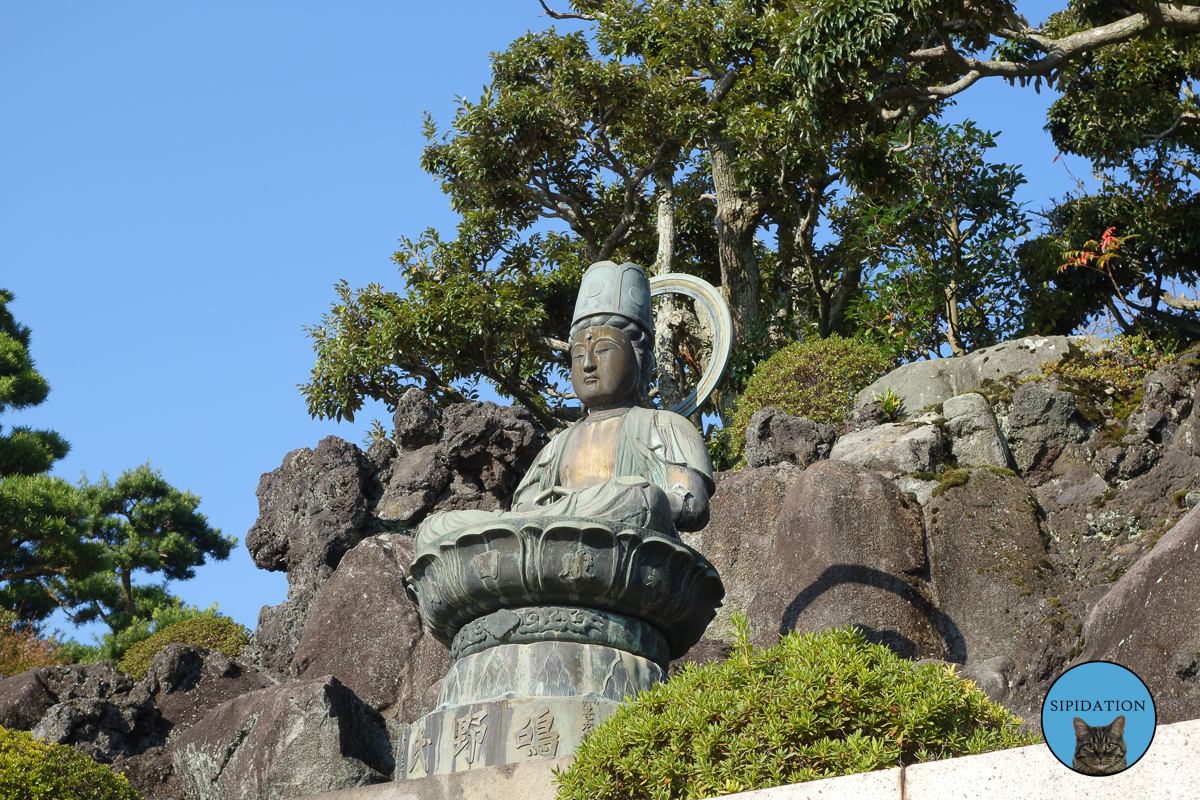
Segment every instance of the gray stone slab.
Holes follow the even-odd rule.
[[[1044,744],[982,755],[916,765],[907,769],[904,778],[905,800],[962,800],[985,797],[1043,800],[1197,800],[1200,796],[1200,719],[1158,728],[1149,750],[1136,764],[1118,775],[1101,777],[1078,775],[1059,763]]]
[[[327,793],[311,796],[305,800],[554,800],[556,794],[552,770],[568,766],[572,757],[564,757],[482,768],[466,772],[432,776],[423,778]]]
[[[1017,339],[973,352],[963,357],[916,361],[902,366],[863,389],[856,397],[855,406],[860,407],[873,403],[875,394],[882,395],[889,387],[904,400],[905,414],[916,414],[925,408],[981,386],[985,380],[997,380],[1009,374],[1018,380],[1041,374],[1042,364],[1057,361],[1067,354],[1071,344],[1085,351],[1095,351],[1104,346],[1100,339],[1084,336],[1034,336]]]
[[[871,772],[746,792],[725,796],[731,799],[748,800],[904,800],[901,783],[901,768]]]

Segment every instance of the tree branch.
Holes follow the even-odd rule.
[[[944,37],[942,46],[914,51],[907,54],[904,59],[911,62],[947,58],[964,73],[958,80],[944,85],[914,86],[897,86],[880,92],[870,103],[888,119],[899,117],[907,111],[888,106],[900,102],[932,103],[948,98],[961,92],[983,77],[1000,77],[1011,80],[1051,76],[1067,62],[1084,53],[1106,46],[1128,41],[1144,33],[1161,28],[1190,32],[1200,31],[1200,6],[1177,7],[1167,4],[1159,4],[1151,10],[1132,14],[1109,24],[1075,33],[1056,40],[1044,36],[1032,30],[1003,30],[1004,38],[1022,38],[1032,42],[1046,54],[1042,57],[1028,62],[981,60],[958,53]]]
[[[556,20],[572,20],[597,21],[598,17],[603,15],[595,15],[570,12],[560,12],[553,10],[547,6],[544,0],[538,0],[544,11],[544,15]]]

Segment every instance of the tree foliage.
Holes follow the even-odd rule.
[[[1103,183],[1097,192],[1076,191],[1047,210],[1045,233],[1025,246],[1022,255],[1036,294],[1027,311],[1029,325],[1047,332],[1070,331],[1097,314],[1107,313],[1125,333],[1142,332],[1189,338],[1200,337],[1200,302],[1176,295],[1177,287],[1195,284],[1198,268],[1193,254],[1200,248],[1200,174],[1195,161],[1200,139],[1200,105],[1191,85],[1200,72],[1200,39],[1192,30],[1159,28],[1085,54],[1063,69],[1056,83],[1063,93],[1050,109],[1047,128],[1062,151],[1087,157]],[[1110,24],[1123,13],[1115,3],[1075,3],[1052,18],[1047,28],[1056,35],[1071,36],[1097,25]],[[1101,264],[1072,259],[1069,254],[1086,250],[1088,241],[1099,241],[1107,231],[1120,248]]]
[[[57,606],[48,584],[54,578],[84,578],[101,564],[100,548],[85,538],[85,516],[78,494],[70,484],[45,472],[68,452],[69,444],[55,432],[16,427],[0,435],[0,603],[29,621],[43,618]],[[49,385],[36,369],[29,352],[30,328],[17,323],[8,306],[14,299],[13,293],[0,289],[0,414],[40,405],[49,393]]]
[[[61,607],[77,625],[101,618],[112,630],[104,646],[110,655],[148,635],[155,616],[182,609],[182,603],[166,591],[167,580],[189,580],[208,557],[226,559],[237,541],[208,526],[206,518],[196,510],[201,499],[194,494],[177,490],[147,465],[124,473],[113,483],[103,476],[96,484],[74,486],[46,471],[69,451],[67,443],[57,433],[17,427],[0,441],[0,608],[16,614],[21,622],[9,626],[18,634],[37,630],[30,626]],[[38,405],[46,399],[49,389],[29,355],[30,329],[17,323],[7,307],[14,297],[0,289],[0,413]],[[69,656],[86,656],[90,648],[70,642],[62,652]],[[161,576],[160,584],[135,585],[134,573]]]
[[[850,233],[873,273],[852,313],[863,332],[900,361],[936,356],[944,345],[955,356],[1002,341],[1020,328],[1023,288],[1015,248],[1030,226],[1013,193],[1025,180],[1016,167],[985,162],[985,152],[995,146],[994,134],[981,131],[970,122],[953,128],[927,122],[916,130],[915,143],[898,155],[899,185],[886,197],[857,196],[841,213],[854,221]]]
[[[151,620],[156,609],[178,603],[167,591],[167,581],[193,579],[196,567],[204,565],[209,557],[224,561],[238,542],[208,525],[206,516],[196,511],[201,499],[190,492],[177,490],[162,477],[161,472],[145,465],[123,473],[115,482],[102,475],[95,484],[81,483],[80,491],[88,520],[88,538],[102,547],[104,567],[84,577],[58,580],[53,588],[75,625],[101,620],[115,633],[127,628],[137,620]],[[162,577],[160,584],[134,585],[134,573]]]
[[[632,260],[657,273],[683,270],[718,284],[733,312],[737,361],[719,398],[740,392],[755,363],[793,339],[862,333],[886,341],[905,359],[936,352],[943,340],[955,354],[1046,323],[1044,315],[1060,311],[1067,282],[1041,262],[1018,269],[1011,247],[1028,225],[1011,194],[1021,177],[1010,167],[982,163],[989,138],[969,127],[955,134],[931,124],[950,99],[986,77],[1074,91],[1080,75],[1117,48],[1139,49],[1159,40],[1190,49],[1200,26],[1200,7],[1185,5],[1120,6],[1107,0],[1078,0],[1048,25],[1035,29],[1005,0],[966,4],[944,0],[850,0],[842,3],[772,0],[708,0],[686,4],[628,0],[576,0],[561,8],[541,3],[550,18],[585,22],[587,32],[530,32],[493,57],[491,81],[478,101],[464,101],[444,131],[427,118],[423,168],[437,178],[461,220],[453,241],[429,231],[396,254],[404,286],[399,291],[338,285],[339,299],[323,323],[310,329],[318,360],[304,392],[312,415],[350,418],[368,397],[394,404],[406,387],[419,384],[443,401],[460,399],[473,380],[484,379],[554,428],[577,413],[562,386],[563,346],[574,286],[583,267],[599,259]],[[688,328],[657,336],[671,397],[694,370],[678,368],[696,330],[685,304],[663,317]],[[1187,109],[1166,99],[1176,74],[1164,64],[1154,77],[1164,88],[1155,110],[1135,112],[1156,120]],[[1076,129],[1086,127],[1095,111],[1078,104]],[[1124,104],[1138,108],[1137,92],[1124,92]],[[715,408],[726,417],[733,405],[720,398]]]

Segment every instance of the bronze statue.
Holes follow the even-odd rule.
[[[570,334],[571,385],[588,414],[547,444],[518,487],[511,512],[458,511],[437,515],[424,522],[417,533],[417,543],[472,525],[496,522],[498,517],[516,522],[561,517],[596,519],[672,535],[675,529],[687,531],[702,529],[708,520],[708,499],[713,490],[712,467],[704,442],[691,421],[673,412],[642,407],[653,378],[654,363],[649,280],[637,265],[602,262],[592,265],[583,278]]]
[[[725,594],[719,575],[703,556],[680,539],[676,530],[696,530],[706,525],[714,479],[705,443],[689,420],[676,412],[643,407],[654,370],[650,283],[640,266],[602,262],[590,266],[582,282],[570,337],[571,381],[587,415],[550,441],[519,485],[511,511],[457,510],[430,516],[418,527],[407,584],[427,631],[450,648],[454,664],[441,683],[436,709],[410,726],[400,749],[408,761],[402,777],[414,777],[574,752],[585,735],[624,701],[665,678],[667,667],[700,639]],[[720,376],[728,350],[715,360],[718,367],[680,407],[695,408]],[[675,280],[670,289],[719,299],[714,289],[695,280]],[[478,741],[467,751],[464,736],[477,723]],[[534,732],[545,740],[533,748]]]

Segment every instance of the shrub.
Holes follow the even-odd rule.
[[[68,663],[88,664],[103,661],[119,662],[130,648],[169,626],[188,619],[219,616],[218,607],[215,603],[207,609],[186,605],[178,598],[169,598],[167,603],[154,609],[149,619],[134,617],[124,629],[104,634],[102,638],[95,638],[96,645],[86,645],[73,640],[62,643],[62,652]]]
[[[226,617],[206,616],[189,619],[167,626],[147,639],[131,646],[117,666],[136,680],[144,679],[154,657],[167,645],[175,643],[195,644],[222,652],[231,659],[236,659],[250,639],[250,630]]]
[[[756,651],[749,646],[745,618],[735,618],[737,632],[733,655],[725,662],[691,668],[624,705],[583,742],[568,770],[556,773],[559,800],[657,799],[714,796],[1018,746],[1038,741],[1035,736],[1018,733],[1019,720],[941,664],[916,666],[882,646],[868,643],[854,628],[801,636],[790,633],[775,647]]]
[[[1148,374],[1170,362],[1175,355],[1176,348],[1173,342],[1156,344],[1142,334],[1115,336],[1107,349],[1097,353],[1086,353],[1073,347],[1067,357],[1055,362],[1043,365],[1043,372],[1058,378],[1068,389],[1102,406],[1109,397],[1112,401],[1112,415],[1120,419],[1126,418],[1142,400],[1143,381]]]
[[[745,429],[754,413],[767,406],[774,406],[789,414],[806,417],[820,423],[839,422],[851,408],[855,394],[891,369],[894,363],[877,346],[860,340],[835,336],[791,344],[760,364],[748,382],[731,422],[731,451],[740,456],[744,446]]]
[[[0,610],[0,676],[13,676],[37,668],[63,663],[67,660],[61,645],[52,638],[43,637],[37,628],[31,622],[22,619],[15,613],[9,610]]]
[[[0,728],[0,800],[140,800],[139,796],[129,785],[125,776],[113,773],[110,769],[69,746],[46,743],[32,738],[29,733]]]

